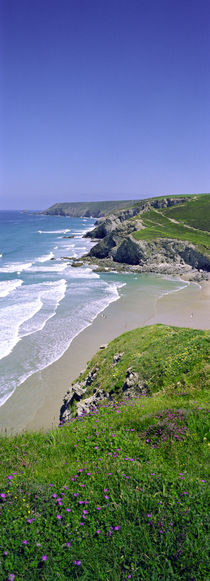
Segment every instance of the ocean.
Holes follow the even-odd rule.
[[[90,267],[73,267],[65,257],[78,258],[89,251],[94,243],[89,239],[83,238],[84,233],[93,228],[95,220],[90,218],[75,218],[28,213],[17,211],[0,211],[0,405],[4,404],[18,386],[36,371],[43,369],[61,357],[68,348],[73,338],[89,325],[110,303],[119,299],[122,294],[138,287],[140,300],[140,308],[149,314],[151,302],[167,293],[179,290],[187,285],[183,281],[147,274],[140,275],[109,273],[94,273]]]

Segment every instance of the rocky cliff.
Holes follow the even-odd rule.
[[[157,220],[165,218],[160,209],[170,208],[176,205],[184,205],[190,198],[178,197],[176,198],[166,198],[140,201],[131,208],[122,210],[97,221],[96,226],[92,231],[86,234],[97,242],[88,255],[85,260],[97,264],[100,269],[130,270],[134,269],[140,272],[148,271],[158,273],[178,274],[192,272],[192,278],[208,278],[208,273],[210,270],[210,257],[208,249],[192,243],[190,240],[190,234],[194,229],[186,227],[187,236],[189,233],[189,241],[178,239],[166,233],[166,236],[156,235],[150,239],[136,239],[134,233],[145,229],[144,218],[150,215],[149,212],[154,208],[157,212]],[[175,221],[168,219],[169,226]],[[196,235],[199,236],[199,230],[196,230]]]
[[[43,214],[52,215],[56,215],[76,217],[91,217],[96,218],[103,217],[112,212],[135,204],[135,201],[131,200],[126,200],[120,201],[119,199],[115,201],[89,202],[83,202],[61,203],[57,203],[42,212]]]

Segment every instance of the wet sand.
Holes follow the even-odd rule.
[[[101,345],[110,341],[122,333],[141,326],[159,323],[201,329],[210,329],[210,282],[203,283],[201,288],[196,284],[191,284],[180,291],[168,294],[152,302],[149,296],[143,312],[141,306],[139,294],[137,289],[123,294],[119,300],[111,304],[94,320],[92,324],[79,334],[72,342],[69,348],[61,358],[43,370],[34,374],[16,389],[14,393],[0,409],[0,421],[1,431],[8,433],[16,433],[25,430],[47,430],[54,426],[58,425],[59,417],[59,412],[64,394],[70,385]]]

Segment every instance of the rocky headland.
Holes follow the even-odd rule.
[[[82,258],[83,263],[87,263],[99,271],[114,271],[149,272],[162,274],[183,275],[190,280],[208,280],[210,269],[210,260],[209,247],[199,244],[199,232],[203,237],[205,232],[187,225],[181,225],[185,229],[182,240],[177,227],[179,237],[173,235],[173,226],[180,223],[163,215],[162,210],[171,208],[175,206],[185,207],[189,203],[189,197],[180,197],[174,198],[165,198],[141,201],[132,207],[117,211],[97,221],[94,229],[84,235],[96,243],[88,254]],[[149,231],[147,218],[152,210],[156,212],[157,220],[166,220],[165,228],[160,235],[153,235],[153,230]],[[198,235],[198,244],[191,242],[192,234],[194,239]],[[206,232],[207,243],[210,242],[210,235]],[[184,239],[186,230],[189,240]],[[77,261],[73,261],[73,266],[77,266]],[[81,258],[78,263],[81,265]]]

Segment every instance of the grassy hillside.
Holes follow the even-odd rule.
[[[189,198],[189,200],[179,206],[148,211],[135,218],[137,219],[142,218],[144,229],[134,233],[134,237],[138,240],[151,240],[161,238],[172,238],[191,242],[200,248],[205,253],[209,251],[210,247],[210,194],[203,196],[199,196],[199,199]]]
[[[59,203],[55,204],[43,212],[45,214],[69,216],[76,217],[90,217],[90,216],[98,218],[98,217],[105,216],[113,211],[118,210],[125,208],[134,204],[134,201],[130,200],[125,200],[121,201],[119,200],[117,201],[88,202]]]
[[[122,391],[126,376],[126,370],[130,368],[139,375],[141,382],[146,385],[151,395],[159,391],[177,396],[177,381],[181,391],[192,390],[195,385],[201,387],[203,379],[207,385],[208,355],[210,344],[210,333],[197,330],[175,328],[162,325],[149,326],[125,333],[110,343],[107,349],[98,351],[89,363],[85,372],[79,379],[81,381],[86,379],[91,369],[98,368],[97,376],[86,392],[85,397],[96,389],[100,388],[107,392],[114,392],[118,396],[122,396]],[[113,364],[114,354],[123,353],[117,365]]]
[[[0,565],[0,579],[20,581],[54,580],[115,581],[131,579],[136,581],[183,580],[207,580],[207,486],[208,426],[207,422],[208,352],[209,332],[180,329],[160,325],[137,330],[123,335],[94,357],[88,367],[99,366],[98,379],[103,388],[116,390],[116,396],[111,406],[102,406],[96,411],[45,434],[31,434],[1,439],[1,503],[2,515]],[[149,384],[151,396],[124,401],[119,398],[126,370],[129,365]],[[113,356],[118,352],[124,352],[119,362],[113,366]]]
[[[210,194],[206,195],[193,196],[188,203],[184,204],[179,207],[174,207],[164,210],[164,214],[169,217],[189,225],[197,229],[204,230],[210,232]]]

